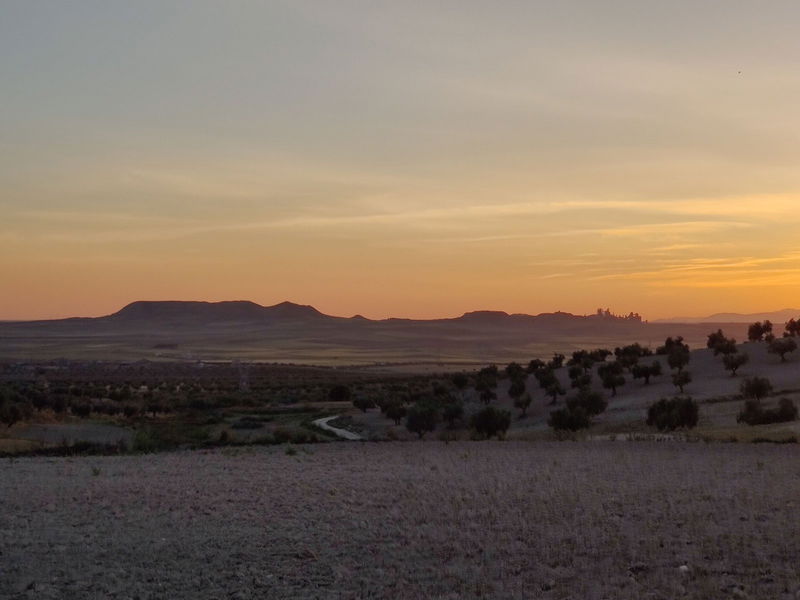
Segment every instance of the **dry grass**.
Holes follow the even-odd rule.
[[[0,590],[12,590],[3,597],[204,598],[678,598],[794,598],[800,582],[796,566],[800,556],[797,511],[800,494],[800,450],[795,446],[679,444],[675,443],[426,443],[336,444],[304,448],[289,456],[280,448],[77,459],[25,459],[0,463],[0,553]]]

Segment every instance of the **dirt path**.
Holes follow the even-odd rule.
[[[331,420],[337,419],[339,415],[326,417],[313,421],[313,424],[344,439],[354,441],[363,439],[361,436],[353,432],[343,429],[334,427],[328,424]]]

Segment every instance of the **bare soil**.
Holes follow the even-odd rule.
[[[793,598],[800,587],[800,519],[800,449],[795,445],[648,443],[518,443],[514,442],[428,443],[339,443],[297,448],[292,454],[281,447],[174,453],[141,456],[3,460],[0,465],[0,598],[397,598],[496,599],[559,598]]]

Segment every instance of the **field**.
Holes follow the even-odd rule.
[[[3,598],[482,598],[505,599],[542,598],[794,598],[799,588],[800,530],[797,518],[800,478],[798,446],[606,442],[518,443],[513,442],[431,443],[342,443],[295,447],[296,453],[278,447],[168,453],[143,456],[5,460],[0,463],[0,553],[0,590]]]

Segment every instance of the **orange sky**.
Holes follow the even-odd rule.
[[[563,2],[549,7],[509,4],[502,12],[480,3],[324,3],[301,0],[254,5],[197,1],[189,8],[146,1],[125,6],[89,1],[76,5],[12,4],[0,24],[0,152],[0,320],[107,314],[136,299],[252,300],[267,305],[288,299],[337,315],[440,317],[482,308],[532,313],[557,310],[586,313],[601,307],[642,313],[646,318],[800,308],[800,118],[795,105],[800,93],[800,44],[792,26],[800,16],[796,2],[775,2],[769,10],[728,5]]]

